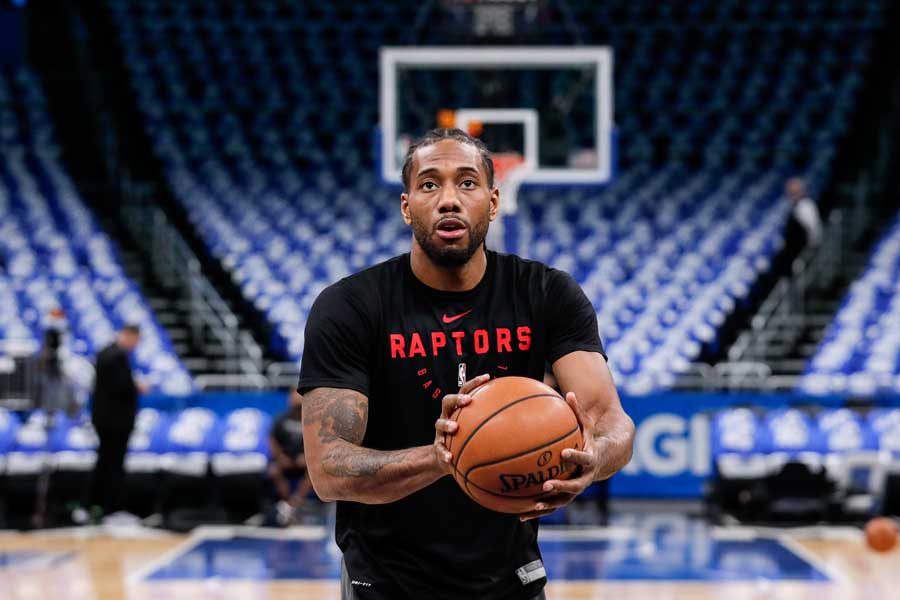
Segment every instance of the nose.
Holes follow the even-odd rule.
[[[439,213],[460,212],[461,210],[461,205],[455,185],[447,185],[442,187],[438,207]]]

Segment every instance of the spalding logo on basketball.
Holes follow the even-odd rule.
[[[492,380],[475,390],[470,404],[457,410],[453,415],[459,426],[456,435],[445,436],[445,444],[453,456],[456,481],[467,495],[483,506],[504,513],[529,512],[540,497],[547,495],[541,487],[548,480],[570,478],[575,470],[573,464],[562,462],[561,453],[564,448],[581,449],[582,435],[575,415],[563,398],[556,391],[540,382],[529,378],[512,376]]]
[[[507,493],[519,490],[525,488],[532,488],[541,489],[545,481],[556,479],[560,479],[562,475],[568,476],[568,472],[575,469],[570,463],[559,463],[561,464],[551,466],[544,470],[539,470],[525,474],[515,473],[504,473],[499,475],[499,479],[501,484],[501,492]]]

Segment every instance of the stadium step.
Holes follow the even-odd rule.
[[[170,300],[165,299],[156,297],[148,297],[147,302],[152,309],[156,312],[160,312],[170,308],[172,304]]]
[[[62,155],[82,196],[90,205],[101,226],[114,243],[118,261],[128,278],[135,283],[157,322],[164,329],[181,359],[198,359],[185,364],[194,375],[241,373],[241,369],[233,363],[205,360],[207,354],[217,359],[226,355],[217,336],[210,331],[197,328],[199,314],[182,289],[173,288],[157,276],[162,259],[133,234],[125,221],[134,217],[133,207],[147,201],[161,207],[166,201],[165,182],[142,134],[143,125],[129,107],[129,95],[121,89],[123,64],[120,57],[108,50],[115,33],[103,18],[104,13],[87,3],[49,16],[47,22],[41,21],[40,36],[54,41],[34,46],[35,54],[48,85],[49,106],[57,124]],[[193,244],[184,231],[190,231],[191,224],[177,226],[193,251],[210,283],[228,301],[229,295],[206,271],[210,257],[202,253],[202,245]],[[246,306],[243,311],[235,311],[239,327],[249,330],[256,327],[253,317],[264,324],[263,316],[257,314],[247,319]],[[267,332],[253,329],[252,336],[258,340],[269,339]],[[72,51],[76,42],[80,45],[77,52]]]
[[[804,316],[804,321],[810,326],[821,328],[827,327],[833,321],[833,313],[829,312],[830,313],[816,314],[809,314]]]
[[[239,372],[241,367],[238,360],[226,358],[210,358],[197,356],[183,359],[184,364],[190,371],[202,374],[225,374]]]
[[[165,326],[164,327],[178,324],[180,322],[180,318],[176,315],[168,312],[163,311],[156,313],[157,319],[161,325]]]
[[[228,355],[219,340],[212,332],[206,331],[193,332],[197,314],[192,314],[193,303],[182,296],[181,290],[167,286],[156,277],[150,263],[152,259],[137,248],[137,242],[125,229],[121,222],[108,217],[103,224],[118,242],[123,268],[128,276],[138,284],[148,304],[161,326],[165,328],[174,350],[193,375],[207,374],[234,373],[226,369],[235,368],[234,360],[227,363],[223,360],[210,360],[206,357],[223,358]]]
[[[806,301],[806,310],[815,313],[830,315],[834,313],[839,307],[841,303],[841,299],[811,299]]]
[[[181,327],[176,327],[168,327],[167,331],[171,340],[174,342],[179,341],[183,341],[189,339],[190,335],[189,331]]]
[[[816,352],[818,348],[819,344],[802,344],[798,346],[798,350],[801,355],[807,358],[813,356]]]

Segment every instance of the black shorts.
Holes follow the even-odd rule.
[[[364,600],[356,591],[352,584],[343,559],[341,561],[341,600]],[[366,600],[391,600],[395,599],[385,597],[383,598],[378,595],[373,595],[372,592],[364,592]],[[543,590],[539,594],[529,599],[522,600],[546,600],[546,596]]]

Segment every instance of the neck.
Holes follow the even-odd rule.
[[[470,290],[477,286],[485,274],[487,266],[487,257],[482,245],[466,264],[458,267],[446,267],[437,265],[429,258],[415,240],[412,245],[410,260],[412,270],[417,279],[429,287],[441,291],[461,292]]]

